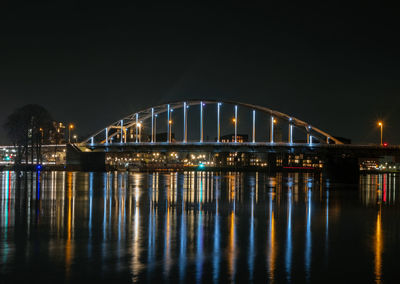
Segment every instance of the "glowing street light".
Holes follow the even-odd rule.
[[[138,123],[139,125],[138,118],[138,113],[136,113],[135,118],[136,116],[136,121],[135,125],[136,123],[135,136],[135,142],[138,143]],[[140,129],[140,126],[139,127]]]
[[[237,114],[238,107],[236,104],[234,109],[235,113],[235,117],[234,119],[235,129],[235,134],[234,141],[236,144],[237,140],[237,123],[238,119]]]
[[[43,128],[39,128],[40,134],[40,143],[43,143]]]
[[[378,125],[380,128],[380,144],[382,147],[383,143],[383,123],[384,122],[380,121],[379,120]]]
[[[232,122],[234,125],[234,130],[235,128],[234,135],[234,142],[237,142],[237,122],[236,118],[232,118]]]
[[[173,121],[171,120],[168,121],[169,127],[169,142],[172,142],[172,127]]]
[[[71,130],[75,129],[74,128],[74,124],[70,123],[68,127],[68,142],[70,143]]]
[[[141,132],[142,124],[140,121],[137,125],[137,126],[139,133],[139,138],[138,136],[139,140],[139,144],[141,141]]]

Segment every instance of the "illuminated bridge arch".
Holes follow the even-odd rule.
[[[203,107],[206,105],[216,105],[217,117],[216,125],[217,131],[217,143],[221,142],[221,120],[220,112],[222,103],[234,106],[234,113],[235,117],[234,121],[235,133],[233,142],[236,142],[237,135],[238,107],[243,107],[252,111],[252,128],[251,143],[268,143],[272,144],[277,143],[274,139],[274,125],[277,119],[286,121],[288,124],[288,137],[287,144],[294,144],[293,129],[295,128],[301,130],[307,137],[306,142],[309,144],[317,143],[328,144],[344,144],[331,135],[306,122],[284,113],[261,106],[240,102],[233,101],[201,100],[187,100],[185,101],[173,102],[151,107],[129,115],[111,124],[95,133],[82,142],[85,144],[105,144],[118,143],[122,144],[127,143],[172,143],[171,134],[172,131],[169,125],[171,123],[170,116],[172,112],[181,109],[183,116],[183,136],[182,141],[178,141],[173,143],[185,143],[189,142],[187,137],[188,131],[187,123],[189,106],[198,106],[200,111],[200,126],[199,139],[195,142],[208,143],[203,138],[203,128],[204,122]],[[270,116],[270,123],[269,127],[270,131],[268,141],[256,141],[255,124],[256,126],[256,111]],[[167,126],[166,141],[156,141],[157,133],[157,129],[156,125],[158,116],[164,113],[167,115],[167,120],[163,122]],[[150,141],[141,142],[141,129],[143,121],[150,121]],[[128,130],[134,131],[135,135],[134,141],[127,141]]]

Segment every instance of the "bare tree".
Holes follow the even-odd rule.
[[[17,109],[7,117],[6,123],[3,126],[7,133],[9,138],[17,150],[15,161],[17,166],[22,164],[23,157],[25,157],[25,164],[29,164],[29,155],[31,160],[31,164],[34,164],[34,155],[36,152],[36,163],[41,163],[41,148],[42,144],[47,143],[50,139],[50,135],[55,132],[54,127],[53,120],[50,114],[46,109],[39,105],[29,104]]]

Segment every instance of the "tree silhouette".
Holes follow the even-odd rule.
[[[39,105],[33,104],[29,104],[17,109],[7,117],[7,119],[3,127],[6,131],[10,140],[17,149],[17,152],[15,160],[15,165],[20,165],[24,156],[25,156],[25,163],[29,164],[29,156],[30,154],[31,164],[34,164],[34,155],[36,152],[36,162],[41,163],[41,145],[49,141],[51,133],[55,133],[54,128],[53,120],[50,114],[46,109]]]

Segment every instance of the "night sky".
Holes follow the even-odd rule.
[[[171,101],[186,99],[229,99],[263,105],[289,114],[306,121],[334,135],[351,138],[354,143],[379,143],[379,130],[376,124],[380,118],[385,122],[384,139],[392,144],[400,144],[400,76],[400,53],[398,16],[397,8],[385,6],[379,1],[340,5],[335,0],[317,5],[291,4],[285,1],[273,1],[278,3],[239,1],[194,4],[189,1],[184,4],[117,4],[114,0],[103,6],[95,2],[83,5],[78,1],[2,1],[0,5],[0,124],[16,108],[28,103],[39,103],[48,109],[56,120],[76,123],[80,135],[85,136],[124,116],[146,107]],[[3,129],[0,129],[0,143],[7,143]]]

